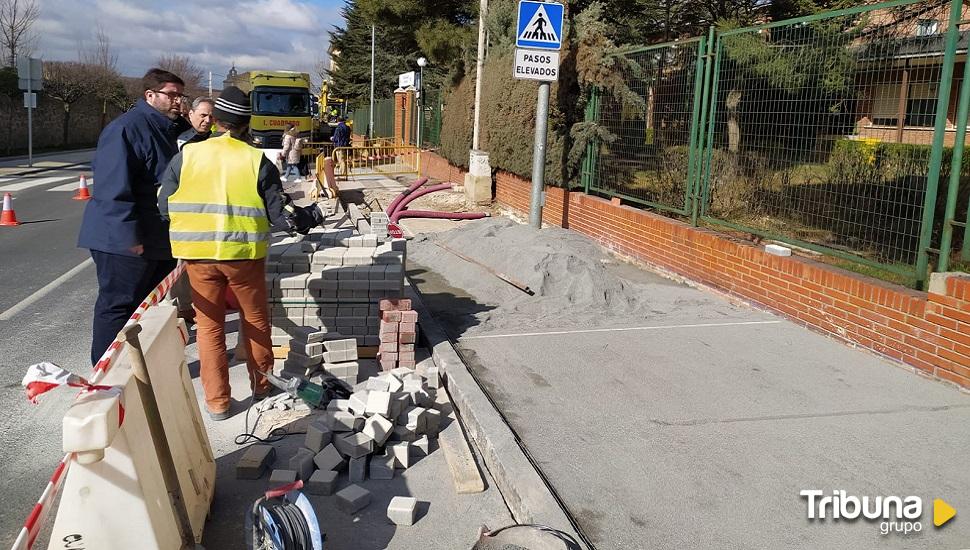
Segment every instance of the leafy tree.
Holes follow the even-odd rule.
[[[416,58],[424,56],[430,63],[424,70],[424,89],[434,89],[453,82],[464,73],[475,45],[477,3],[469,0],[444,0],[431,3],[417,0],[348,0],[342,10],[343,26],[335,27],[331,33],[331,47],[335,52],[337,68],[327,72],[333,84],[332,89],[336,95],[360,102],[370,97],[371,25],[375,28],[376,40],[375,63],[375,93],[378,98],[387,97],[397,86],[397,74],[417,70]]]

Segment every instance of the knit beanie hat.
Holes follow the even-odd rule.
[[[216,99],[213,111],[214,117],[218,120],[238,125],[245,125],[249,124],[252,110],[250,101],[248,95],[237,87],[233,86],[229,86],[223,90],[218,99]]]

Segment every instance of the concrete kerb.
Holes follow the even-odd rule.
[[[517,438],[481,389],[442,329],[421,300],[419,293],[406,281],[405,292],[412,301],[412,308],[418,312],[421,329],[419,336],[431,352],[433,361],[442,372],[446,387],[461,423],[482,456],[487,467],[515,520],[520,524],[539,524],[549,526],[567,533],[584,547],[583,540],[575,530],[570,519],[517,442]]]

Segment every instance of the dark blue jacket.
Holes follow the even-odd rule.
[[[100,135],[93,163],[94,183],[93,199],[86,205],[78,241],[79,247],[103,252],[133,256],[128,249],[140,244],[144,246],[144,257],[148,259],[171,259],[171,251],[168,233],[168,223],[161,218],[157,204],[157,187],[164,170],[177,152],[176,138],[186,128],[187,122],[181,119],[173,122],[141,99],[133,108],[109,124]]]
[[[332,141],[335,147],[346,147],[350,146],[351,138],[351,133],[349,127],[344,122],[340,122],[335,128],[333,132]]]

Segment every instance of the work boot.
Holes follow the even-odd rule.
[[[219,412],[212,412],[206,405],[206,410],[211,420],[216,421],[221,421],[229,419],[231,415],[229,409]]]

